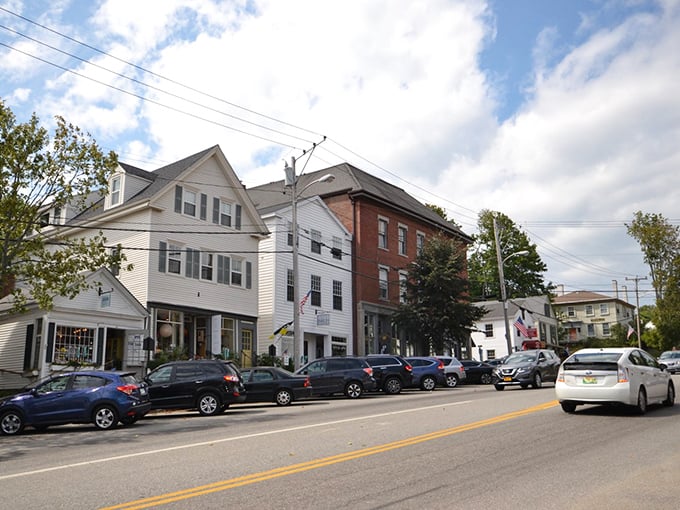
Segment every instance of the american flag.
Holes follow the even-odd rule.
[[[519,331],[521,335],[525,336],[526,338],[530,338],[529,332],[528,329],[522,320],[519,316],[513,324],[515,328]]]
[[[307,294],[303,297],[299,304],[300,314],[304,314],[303,308],[306,303],[307,302],[312,291],[310,289]]]

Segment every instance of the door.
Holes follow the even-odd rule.
[[[253,366],[252,358],[253,354],[253,331],[248,329],[241,329],[241,349],[242,347],[241,366],[244,367],[249,367]]]
[[[260,369],[255,368],[251,370],[249,380],[245,385],[248,399],[257,402],[268,402],[273,400],[273,397],[276,386],[276,381],[270,370],[264,368]]]
[[[33,390],[31,398],[27,400],[26,405],[29,416],[33,416],[33,420],[37,423],[44,423],[65,421],[69,421],[68,415],[69,411],[67,404],[71,375],[61,375],[53,378],[38,386]]]
[[[152,402],[152,407],[157,408],[171,408],[178,403],[174,395],[173,378],[174,366],[170,365],[161,367],[151,372],[145,379],[149,385],[149,395]]]

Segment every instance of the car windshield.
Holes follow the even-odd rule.
[[[508,365],[522,363],[528,363],[532,362],[536,360],[536,353],[516,353],[507,357],[503,363]]]
[[[576,353],[566,360],[564,364],[577,363],[581,364],[586,363],[616,363],[623,354],[620,352],[593,352],[589,353]]]
[[[662,353],[659,359],[663,360],[665,359],[680,358],[680,351],[667,351]]]

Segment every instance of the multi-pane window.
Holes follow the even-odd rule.
[[[220,202],[219,223],[224,226],[232,226],[232,204],[224,202]]]
[[[600,305],[600,315],[608,315],[609,313],[609,308],[607,303],[603,303],[601,304]]]
[[[490,338],[494,336],[493,324],[485,324],[485,329],[484,334],[485,332],[485,337]]]
[[[333,289],[332,287],[333,295],[333,310],[342,310],[342,281],[333,280]]]
[[[568,306],[567,309],[567,316],[570,317],[574,317],[576,316],[576,312],[574,307],[572,306]]]
[[[387,249],[388,243],[387,235],[388,231],[388,220],[380,218],[378,221],[378,247],[380,248]]]
[[[96,328],[91,328],[64,326],[59,325],[56,329],[54,343],[54,363],[61,364],[66,364],[70,362],[76,362],[82,364],[91,364],[94,360],[94,344]]]
[[[294,271],[288,268],[287,273],[287,282],[286,291],[287,301],[291,302],[294,301],[294,284],[295,278]]]
[[[336,236],[333,236],[332,240],[332,244],[333,246],[331,252],[334,259],[341,260],[342,258],[342,250],[343,242],[341,238]]]
[[[183,195],[183,213],[190,216],[194,217],[196,216],[197,202],[197,195],[195,192],[191,191],[185,189]]]
[[[487,359],[495,359],[495,349],[490,349],[488,350],[487,351]]]
[[[287,222],[287,245],[292,247],[293,245],[293,226],[292,222]]]
[[[610,328],[610,324],[608,323],[603,323],[602,326],[602,330],[603,336],[609,336],[611,333]]]
[[[311,275],[311,304],[314,306],[321,306],[321,277],[317,275]]]
[[[585,305],[585,312],[587,316],[591,316],[594,315],[594,309],[593,305]]]
[[[407,285],[406,285],[408,277],[407,272],[399,271],[399,293],[400,291],[399,297],[400,303],[405,303],[406,301]]]
[[[232,285],[242,286],[242,269],[243,261],[239,259],[232,259],[231,264],[231,281]]]
[[[178,245],[170,243],[168,246],[168,273],[181,274],[182,256],[182,247]]]
[[[111,184],[111,191],[110,195],[111,205],[116,205],[120,202],[121,194],[121,176],[117,176],[112,179]]]
[[[312,253],[321,254],[321,231],[311,229],[311,249]]]
[[[398,230],[398,251],[400,255],[407,255],[407,227],[399,225]]]
[[[380,299],[384,300],[388,300],[388,269],[380,266],[379,271],[379,295]]]
[[[417,254],[421,253],[425,243],[425,234],[421,233],[422,232],[417,232],[416,235],[416,246]]]
[[[201,252],[201,279],[206,280],[213,281],[213,260],[214,254],[206,252]]]
[[[595,337],[595,328],[594,324],[588,324],[587,327],[587,336],[590,337]]]

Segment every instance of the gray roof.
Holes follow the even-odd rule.
[[[299,198],[317,195],[324,197],[346,193],[352,196],[364,195],[379,202],[383,202],[387,207],[397,209],[404,214],[415,217],[419,220],[461,237],[464,241],[471,242],[471,237],[463,232],[458,226],[444,219],[431,209],[410,195],[402,189],[372,175],[347,163],[343,163],[324,169],[298,176],[297,188],[302,189],[309,183],[329,173],[333,174],[335,178],[332,182],[322,183],[311,185]],[[247,190],[256,207],[262,212],[273,210],[291,202],[291,198],[289,190],[285,188],[284,179],[251,188]]]

